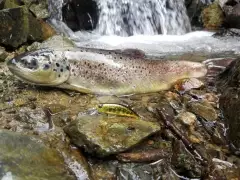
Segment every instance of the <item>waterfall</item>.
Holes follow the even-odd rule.
[[[191,26],[186,11],[184,0],[96,0],[100,11],[99,16],[99,21],[97,26],[97,30],[100,34],[109,35],[116,35],[125,36],[143,34],[149,35],[160,34],[174,34],[178,35],[187,33],[191,30]]]
[[[93,31],[102,35],[112,35],[127,36],[143,34],[144,35],[169,34],[179,35],[184,34],[191,31],[191,27],[189,19],[187,15],[184,0],[95,0],[98,6],[99,12],[99,18],[96,29]],[[50,10],[51,15],[52,19],[62,20],[62,6],[63,0],[49,0]]]

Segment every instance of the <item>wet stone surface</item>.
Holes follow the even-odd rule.
[[[5,162],[4,169],[0,169],[0,177],[14,176],[23,177],[33,177],[28,174],[29,169],[41,169],[36,173],[36,178],[46,175],[49,180],[53,174],[57,177],[59,172],[63,174],[59,179],[95,179],[155,179],[159,178],[166,179],[197,178],[204,178],[208,177],[230,179],[239,178],[240,159],[228,149],[228,141],[223,119],[219,109],[218,94],[207,87],[203,79],[204,86],[196,80],[186,80],[177,84],[171,90],[162,92],[124,97],[110,96],[98,96],[75,93],[54,88],[49,88],[30,85],[19,80],[9,73],[4,63],[0,63],[0,137],[3,131],[5,137],[0,139],[1,146],[0,150],[5,156],[0,155],[0,161]],[[103,103],[112,103],[124,105],[137,114],[140,118],[135,118],[99,113],[96,107]],[[18,170],[12,163],[19,160],[19,152],[27,152],[23,162]],[[30,157],[34,156],[45,157],[42,153],[46,147],[47,151],[46,158],[36,159],[36,164],[29,163]],[[52,162],[57,164],[58,169],[44,168],[50,166]],[[10,161],[6,161],[7,153],[11,153]],[[16,150],[7,152],[9,145]],[[34,146],[32,152],[29,152],[30,145]],[[165,116],[160,116],[159,112],[163,112]],[[25,144],[21,143],[23,137]],[[52,155],[48,158],[48,153]]]

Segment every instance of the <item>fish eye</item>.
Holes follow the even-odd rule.
[[[48,70],[50,68],[49,64],[44,64],[43,66],[43,70]]]

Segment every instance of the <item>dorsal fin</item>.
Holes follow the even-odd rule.
[[[134,49],[128,48],[130,49],[126,49],[120,50],[121,49],[114,50],[115,52],[128,56],[135,58],[145,58],[145,56],[146,56],[144,51],[138,49]]]

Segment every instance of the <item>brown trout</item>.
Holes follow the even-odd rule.
[[[124,53],[120,51],[112,51],[95,49],[79,48],[75,48],[70,50],[64,50],[42,49],[26,53],[18,56],[8,61],[7,64],[10,71],[19,78],[31,83],[44,86],[51,86],[73,90],[86,93],[113,95],[123,95],[154,92],[169,89],[173,83],[180,79],[194,77],[196,78],[204,76],[207,72],[205,65],[201,63],[184,61],[160,60],[156,60],[146,59],[141,52],[136,56],[129,53]]]

